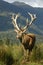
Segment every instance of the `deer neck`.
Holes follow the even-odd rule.
[[[23,37],[19,38],[19,39],[22,44],[22,38]]]
[[[22,35],[19,39],[22,44],[23,37],[24,39],[25,34],[22,34]]]
[[[24,34],[22,34],[22,35],[19,39],[22,44],[22,41]]]

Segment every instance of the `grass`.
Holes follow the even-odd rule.
[[[23,59],[24,58],[24,55],[23,55],[23,50],[22,48],[21,45],[17,45],[16,43],[15,45],[6,45],[6,44],[0,45],[0,65],[43,65],[43,50],[42,49],[43,49],[43,44],[40,45],[38,43],[37,48],[35,47],[32,52],[33,55],[30,57],[30,61],[27,62],[25,62],[25,60]],[[40,54],[39,52],[39,48],[40,48],[41,55],[38,56],[38,54]],[[35,54],[35,51],[37,51],[38,53]],[[39,60],[39,56],[40,56],[40,60]],[[37,56],[35,57],[35,56]],[[38,58],[37,58],[38,57]]]

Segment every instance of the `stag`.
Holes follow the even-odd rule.
[[[34,20],[35,22],[36,16],[34,13],[33,15],[30,13],[28,13],[31,18],[30,23],[28,21],[28,17],[26,21],[27,22],[26,26],[23,28],[19,28],[19,25],[18,27],[16,20],[17,22],[17,18],[21,15],[17,14],[14,19],[14,13],[12,16],[12,22],[15,28],[15,31],[17,34],[16,38],[19,39],[22,44],[25,51],[29,50],[29,55],[32,50],[34,46],[36,37],[35,38],[35,34],[29,33],[31,34],[25,33],[28,28],[33,22]]]

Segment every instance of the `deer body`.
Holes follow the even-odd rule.
[[[18,13],[14,19],[14,14],[12,15],[12,19],[13,21],[12,22],[15,28],[15,31],[17,34],[16,38],[18,38],[22,44],[25,50],[27,50],[28,48],[29,52],[31,52],[34,46],[35,42],[35,38],[36,38],[34,34],[31,34],[25,33],[27,29],[32,23],[36,18],[36,17],[35,13],[33,16],[32,14],[28,13],[29,14],[31,18],[30,23],[28,23],[28,17],[26,21],[27,23],[27,25],[23,28],[19,28],[16,22],[17,19],[20,15]]]
[[[18,38],[24,47],[25,49],[26,51],[28,48],[29,52],[31,52],[34,46],[36,38],[34,34],[30,34],[24,33],[24,35],[23,33],[21,37],[18,37]]]

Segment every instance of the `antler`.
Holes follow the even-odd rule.
[[[13,21],[12,22],[15,28],[19,31],[20,31],[20,30],[16,22],[17,18],[21,15],[19,14],[17,14],[14,19],[14,14],[12,14],[12,19]]]
[[[36,18],[36,14],[32,15],[32,14],[28,12],[29,16],[30,14],[31,20],[29,24],[28,19],[29,18],[26,19],[27,25],[23,28],[23,32],[25,32],[27,28],[31,25]]]
[[[22,29],[19,28],[16,22],[17,18],[21,15],[19,14],[17,14],[14,18],[14,14],[12,14],[12,19],[13,21],[12,22],[14,26],[16,29],[15,30],[16,32],[21,31],[23,34],[25,32],[27,28],[31,25],[36,18],[36,14],[32,15],[32,14],[28,12],[28,14],[29,14],[31,18],[30,23],[28,22],[28,18],[26,19],[27,25]]]
[[[28,12],[28,14],[29,14],[31,18],[31,22],[28,24],[31,25],[32,23],[36,18],[36,14],[33,15]]]

